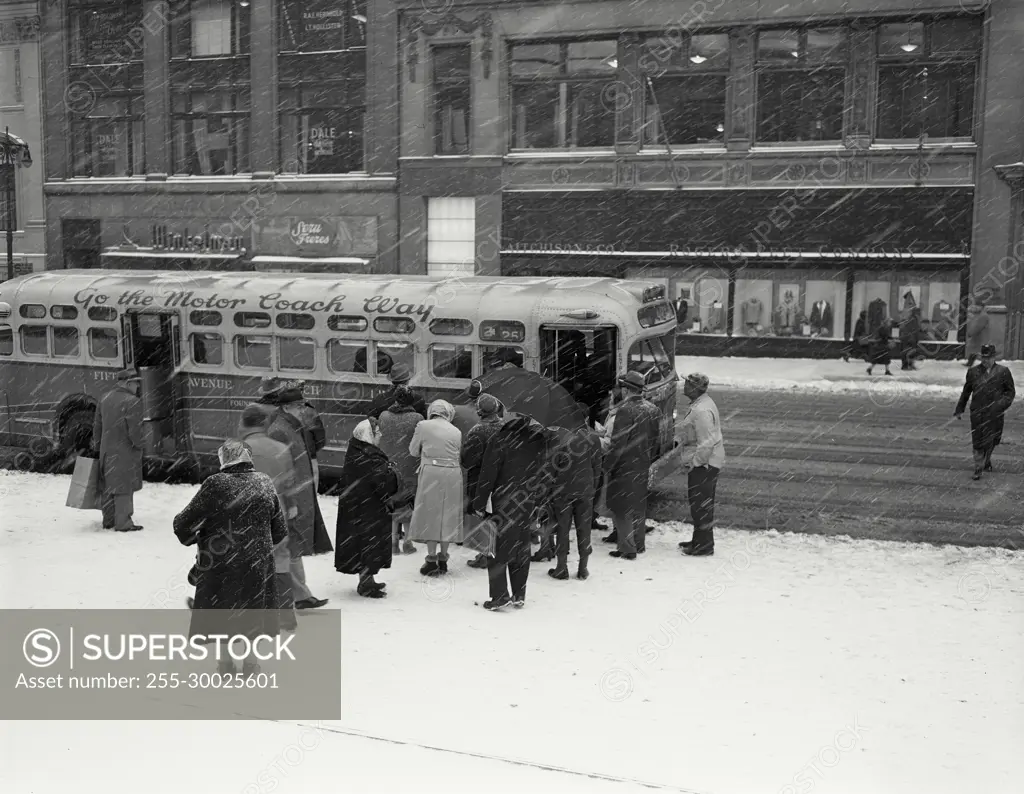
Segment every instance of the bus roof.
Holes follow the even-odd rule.
[[[489,313],[513,297],[521,300],[516,309],[517,315],[554,300],[588,308],[644,302],[644,293],[657,282],[590,277],[505,277],[465,276],[445,277],[406,275],[295,274],[236,272],[137,270],[126,271],[82,269],[37,272],[0,284],[0,299],[15,305],[34,302],[72,304],[87,291],[109,295],[112,306],[121,294],[138,290],[150,297],[193,292],[194,298],[246,298],[245,310],[275,310],[258,306],[259,296],[278,293],[283,301],[327,300],[333,295],[345,295],[347,312],[360,313],[364,302],[382,294],[408,304],[434,305],[433,316],[443,316],[447,308],[476,307]],[[154,302],[149,308],[156,309],[176,304]]]

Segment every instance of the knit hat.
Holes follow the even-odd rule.
[[[394,384],[403,384],[408,383],[411,379],[411,373],[409,369],[405,364],[395,363],[390,372],[390,382]]]
[[[498,414],[501,409],[501,403],[494,396],[487,394],[482,394],[477,398],[476,405],[476,409],[477,413],[481,418],[488,417]]]
[[[702,392],[708,390],[710,383],[709,378],[705,375],[700,373],[691,373],[685,377],[685,383]]]
[[[251,450],[248,444],[239,440],[229,439],[222,444],[218,451],[218,456],[220,463],[220,467],[222,471],[228,467],[242,463],[252,463]]]
[[[482,384],[479,380],[475,379],[471,381],[468,391],[468,396],[475,399],[480,396],[483,390]]]
[[[394,394],[394,403],[400,407],[410,407],[416,405],[416,395],[411,389],[406,386],[398,385]]]

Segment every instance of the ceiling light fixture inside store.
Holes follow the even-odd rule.
[[[695,54],[690,57],[691,62],[695,64],[699,64],[708,61],[706,57],[699,54]]]
[[[720,122],[716,127],[716,131],[720,133],[724,132],[724,124]]]
[[[909,42],[900,45],[901,50],[908,53],[915,51],[919,45]]]
[[[367,20],[366,16],[362,14],[354,14],[352,18],[361,23],[366,25]]]
[[[617,59],[615,56],[611,56],[605,59],[604,63],[608,68],[615,69],[617,68]]]

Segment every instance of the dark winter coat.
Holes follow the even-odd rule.
[[[270,477],[254,470],[251,463],[242,463],[228,468],[207,478],[191,501],[173,520],[174,532],[184,546],[198,545],[198,579],[190,629],[191,635],[216,633],[243,634],[251,638],[261,634],[274,635],[278,634],[278,596],[272,547],[287,537],[287,526],[282,505]],[[259,613],[218,612],[219,610],[267,610]]]
[[[921,338],[921,327],[919,314],[912,310],[911,313],[903,322],[900,330],[900,339],[901,355],[907,356],[918,348]]]
[[[298,557],[328,553],[334,550],[319,507],[313,475],[311,460],[308,455],[301,422],[281,407],[267,406],[271,420],[266,433],[272,439],[288,446],[291,453],[296,476],[295,505],[298,514],[289,521],[290,550],[292,557]]]
[[[143,484],[143,416],[142,401],[123,384],[119,384],[103,395],[95,413],[93,431],[93,445],[99,455],[101,478],[100,485],[102,490],[115,494],[127,494],[141,489]]]
[[[394,385],[372,401],[370,406],[367,412],[367,416],[377,419],[379,419],[382,413],[394,404],[398,385]],[[427,405],[425,400],[420,394],[416,394],[414,408],[425,420],[427,412]]]
[[[394,466],[400,478],[399,494],[392,500],[395,506],[411,506],[415,499],[418,478],[419,458],[410,454],[409,447],[417,425],[425,419],[411,406],[400,407],[392,406],[380,415],[380,449]]]
[[[397,492],[400,484],[398,474],[382,450],[354,437],[348,444],[340,485],[336,531],[335,569],[344,574],[359,574],[364,568],[374,572],[391,566],[392,554],[391,536],[392,532],[391,511],[389,501]]]
[[[607,484],[606,505],[614,514],[623,514],[640,510],[647,499],[649,473],[652,463],[652,437],[657,437],[659,430],[658,423],[653,414],[643,405],[644,401],[642,397],[636,395],[628,397],[617,409],[612,428],[611,443],[604,460],[604,470]]]
[[[286,392],[279,404],[291,415],[298,420],[309,457],[314,460],[326,444],[326,431],[320,415],[312,405],[302,399],[301,392],[290,395]]]
[[[551,498],[555,504],[563,504],[578,499],[593,500],[602,474],[603,456],[599,437],[595,431],[589,428],[572,431],[562,428],[555,428],[556,442],[551,454],[551,464],[554,470],[554,481]]]
[[[465,404],[455,405],[453,406],[455,413],[452,423],[462,434],[464,441],[469,432],[479,421],[475,403],[470,402]]]
[[[503,421],[498,417],[494,416],[475,425],[464,436],[460,462],[465,471],[465,486],[467,501],[467,508],[471,509],[478,484],[479,476],[488,443],[500,429]]]
[[[530,417],[512,413],[509,418],[493,436],[487,444],[473,499],[473,510],[483,512],[490,497],[499,536],[512,532],[518,538],[529,537],[532,516],[536,508],[548,501],[553,482],[551,466],[546,465],[550,443],[555,435]]]
[[[962,413],[970,399],[970,414],[972,433],[972,446],[976,449],[987,449],[1000,444],[1004,423],[1004,414],[1015,398],[1015,385],[1010,370],[1004,366],[994,363],[991,368],[983,369],[983,365],[974,366],[967,371],[966,382],[956,409],[957,414]]]
[[[873,365],[881,364],[887,366],[892,362],[890,346],[891,336],[889,325],[882,325],[877,328],[871,337],[871,344],[869,349],[870,363]]]

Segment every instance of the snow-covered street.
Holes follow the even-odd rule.
[[[639,783],[713,794],[753,792],[1015,792],[1024,773],[1018,740],[1024,728],[1024,625],[1024,554],[999,549],[943,547],[770,533],[719,531],[715,558],[684,559],[675,548],[690,527],[670,521],[649,539],[647,553],[634,563],[610,559],[599,542],[589,582],[553,582],[545,565],[533,566],[526,610],[492,615],[476,605],[486,597],[485,573],[465,567],[468,552],[453,554],[451,577],[429,580],[418,575],[421,556],[400,557],[383,575],[390,597],[380,602],[355,597],[355,578],[335,574],[330,556],[306,561],[312,590],[343,612],[343,721],[329,727],[412,744],[403,746],[283,723],[4,723],[8,760],[0,770],[0,789],[18,794],[58,794],[87,778],[105,781],[112,792],[281,792],[437,790],[640,792]],[[197,486],[149,484],[137,495],[135,517],[146,530],[125,535],[100,530],[99,514],[63,507],[70,477],[4,472],[0,472],[0,576],[4,608],[179,608],[189,591],[185,578],[194,553],[178,545],[169,523]],[[627,781],[614,782],[487,759],[514,759]],[[181,762],[151,774],[149,760],[178,752]],[[336,502],[320,497],[326,522],[334,527]],[[451,755],[426,746],[485,756]],[[318,618],[303,616],[300,631]]]

